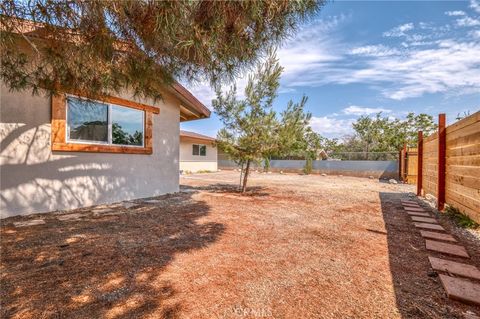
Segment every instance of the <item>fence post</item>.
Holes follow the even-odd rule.
[[[402,179],[402,150],[401,148],[398,152],[398,180],[401,181]]]
[[[446,117],[444,113],[439,114],[438,125],[438,171],[437,207],[438,211],[443,211],[445,204],[445,195],[446,161]]]
[[[407,167],[406,164],[407,164],[406,160],[407,156],[407,145],[405,142],[402,151],[402,163],[401,167],[402,167],[401,173],[402,171],[401,181],[404,182],[405,182],[405,179]]]
[[[417,171],[417,196],[421,196],[423,185],[423,133],[422,131],[418,131],[418,135],[417,156],[417,166],[418,164]]]

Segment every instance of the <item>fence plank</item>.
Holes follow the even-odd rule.
[[[452,133],[469,125],[473,123],[478,122],[480,121],[480,111],[477,112],[451,125],[447,128],[447,134]]]
[[[480,111],[447,127],[444,126],[445,118],[443,114],[439,115],[439,129],[437,133],[423,139],[423,153],[418,164],[420,169],[422,170],[417,182],[417,194],[420,186],[423,190],[423,194],[431,194],[437,198],[437,206],[440,210],[445,203],[458,209],[480,223]]]
[[[419,130],[418,135],[418,146],[417,151],[418,149],[417,158],[417,196],[420,196],[422,192],[423,184],[423,132]]]

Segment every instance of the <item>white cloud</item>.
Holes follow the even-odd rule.
[[[480,40],[480,30],[474,30],[476,31],[472,31],[469,33],[472,37],[479,38]]]
[[[471,8],[475,11],[479,13],[480,13],[480,2],[477,0],[471,0],[470,3],[470,8]]]
[[[215,97],[215,93],[210,86],[206,83],[201,82],[203,83],[197,83],[189,84],[183,83],[184,86],[200,101],[206,106],[210,109],[211,109],[211,102]]]
[[[480,42],[458,42],[451,40],[438,41],[433,47],[411,49],[401,55],[383,56],[374,56],[361,63],[357,61],[349,62],[347,58],[336,64],[328,63],[321,66],[312,66],[308,67],[296,77],[290,76],[290,81],[284,84],[291,87],[305,86],[314,87],[329,84],[342,84],[361,83],[379,87],[383,95],[391,99],[400,100],[412,97],[417,97],[427,93],[434,93],[467,90],[480,93]]]
[[[467,16],[464,17],[456,20],[457,25],[463,27],[469,27],[480,26],[480,21],[479,19],[475,19]]]
[[[212,110],[211,101],[216,98],[215,92],[207,82],[201,82],[197,83],[187,84],[182,84],[199,100],[208,108]],[[244,97],[244,91],[247,84],[248,75],[245,75],[238,78],[235,83],[237,90],[237,95],[240,99]],[[223,90],[226,90],[230,88],[229,84],[228,86],[224,87]]]
[[[412,23],[405,23],[407,24],[403,24],[391,29],[391,30],[384,32],[383,35],[387,37],[401,37],[406,35],[405,32],[409,31],[414,29],[414,24]]]
[[[366,107],[351,105],[346,108],[342,109],[344,114],[353,115],[366,115],[375,114],[380,112],[385,113],[391,113],[392,111],[393,110],[382,108],[374,108]]]
[[[399,50],[395,48],[391,48],[383,45],[368,45],[366,46],[358,47],[351,50],[349,54],[356,55],[371,56],[375,57],[386,56],[398,54],[401,52]]]
[[[400,100],[432,93],[454,94],[458,95],[465,94],[480,93],[480,32],[475,29],[458,37],[453,33],[456,29],[447,24],[439,26],[429,22],[419,22],[415,33],[406,33],[415,29],[414,23],[405,23],[386,32],[387,36],[399,35],[403,38],[394,45],[389,39],[389,44],[364,44],[356,46],[350,42],[343,41],[338,29],[351,18],[347,16],[337,16],[321,20],[317,20],[299,30],[295,37],[278,50],[279,61],[284,68],[279,93],[292,93],[300,87],[317,87],[328,84],[344,84],[361,83],[379,91],[384,96],[391,99]],[[214,94],[206,83],[187,87],[204,103],[209,107]],[[246,82],[246,77],[238,81],[238,92],[242,95]],[[330,117],[323,118],[323,124],[331,123]]]
[[[315,116],[311,118],[310,125],[314,131],[322,135],[330,138],[342,136],[353,133],[352,124],[356,119],[340,119],[333,117],[329,116],[315,117]]]
[[[456,40],[448,40],[445,35],[453,36],[452,31],[449,25],[437,26],[431,23],[421,22],[418,29],[427,34],[406,34],[405,32],[415,29],[413,23],[402,24],[386,33],[390,35],[402,33],[405,40],[395,46],[380,44],[365,45],[352,48],[350,43],[331,41],[332,36],[314,32],[302,34],[302,40],[287,47],[280,62],[287,65],[282,81],[282,88],[316,87],[328,84],[341,84],[362,83],[379,90],[386,97],[397,100],[420,96],[430,93],[480,92],[480,42],[474,40],[478,33],[471,33],[469,38],[460,37]],[[361,55],[361,60],[353,58]]]
[[[466,12],[458,10],[456,11],[446,11],[445,14],[449,16],[464,16]]]
[[[301,28],[292,39],[277,51],[277,54],[281,65],[284,69],[282,76],[282,83],[287,83],[293,81],[303,73],[307,72],[313,68],[319,68],[330,63],[341,60],[342,57],[335,55],[331,49],[339,45],[332,38],[330,33],[342,23],[348,20],[350,17],[344,14],[336,16],[332,16],[314,21],[310,24]],[[184,85],[203,103],[211,109],[211,100],[215,98],[215,93],[211,88],[209,84],[205,82]],[[244,96],[244,92],[247,82],[248,74],[245,74],[236,80],[237,92],[240,98]],[[279,90],[279,93],[289,93],[297,91],[295,87],[282,85]]]
[[[336,54],[337,49],[333,50],[331,48],[337,48],[339,44],[332,35],[334,30],[338,27],[338,25],[349,19],[349,16],[341,15],[315,21],[311,24],[299,30],[295,37],[286,43],[278,52],[280,63],[284,68],[284,72],[282,75],[282,82],[287,82],[295,78],[303,73],[316,68],[321,68],[328,64],[341,60],[343,58]]]
[[[446,40],[439,43],[437,48],[414,51],[404,58],[396,58],[373,61],[371,66],[377,73],[377,77],[382,76],[388,76],[399,81],[400,87],[396,88],[395,87],[383,90],[384,95],[392,99],[401,100],[410,97],[415,97],[420,96],[426,93],[432,93],[452,91],[456,91],[464,89],[471,89],[480,93],[480,58],[478,52],[480,52],[480,43],[458,43],[454,41]]]

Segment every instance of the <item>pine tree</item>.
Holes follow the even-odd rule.
[[[9,0],[0,2],[1,28],[0,44],[2,65],[1,75],[3,80],[12,89],[32,89],[35,93],[44,88],[47,92],[54,92],[59,89],[87,92],[92,96],[110,92],[117,92],[127,87],[137,95],[160,99],[159,85],[170,84],[177,79],[193,81],[207,79],[214,83],[224,80],[230,80],[256,63],[266,52],[266,48],[278,44],[293,32],[299,24],[317,11],[324,2],[311,0],[291,1],[287,0],[245,1],[130,1],[80,0],[58,1],[30,0]]]
[[[272,108],[279,84],[279,79],[282,71],[274,52],[271,52],[264,64],[258,66],[255,73],[249,76],[247,85],[245,89],[245,100],[238,100],[236,87],[234,86],[225,94],[217,87],[217,98],[212,101],[212,105],[224,125],[217,135],[217,146],[226,153],[240,165],[245,165],[245,172],[242,184],[242,192],[245,192],[252,162],[257,162],[273,151],[276,145],[273,133],[277,126],[276,115]]]
[[[273,109],[273,103],[277,95],[282,68],[279,64],[274,52],[272,50],[264,63],[258,66],[255,72],[249,77],[245,92],[245,98],[241,100],[237,99],[237,93],[235,85],[225,94],[217,87],[217,98],[211,102],[224,127],[217,135],[217,146],[239,165],[246,168],[241,185],[242,192],[246,191],[247,183],[252,163],[267,159],[267,163],[271,155],[282,156],[300,154],[308,158],[315,158],[320,145],[319,135],[313,132],[309,125],[311,114],[304,111],[304,107],[307,101],[305,96],[299,103],[289,102],[285,111],[278,116]]]

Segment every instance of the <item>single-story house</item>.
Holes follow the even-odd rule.
[[[75,92],[64,92],[57,95],[32,95],[30,91],[11,91],[2,81],[0,103],[0,166],[0,217],[70,209],[94,205],[155,196],[179,191],[179,122],[210,117],[210,112],[205,106],[180,84],[176,83],[168,87],[159,87],[163,99],[156,102],[150,99],[136,98],[128,91],[94,100]]]
[[[181,121],[205,118],[210,115],[209,110],[184,88],[178,84],[166,89],[160,102],[134,98],[127,92],[118,96],[107,97],[99,101],[86,100],[81,96],[66,93],[56,96],[33,96],[29,91],[11,92],[2,82],[1,86],[0,111],[1,124],[0,137],[0,191],[1,217],[75,208],[172,193],[179,191],[179,125]]]
[[[210,115],[209,110],[178,83],[164,90],[162,102],[134,98],[127,92],[118,96],[105,97],[100,101],[85,100],[84,97],[66,93],[51,97],[42,95],[32,96],[29,91],[11,92],[2,82],[1,86],[0,111],[1,124],[0,137],[0,191],[1,217],[81,207],[177,192],[179,188],[179,125],[181,121],[205,118]]]
[[[180,132],[180,172],[187,172],[210,171],[217,171],[217,149],[214,144],[215,140],[214,138],[200,134],[182,130]]]

